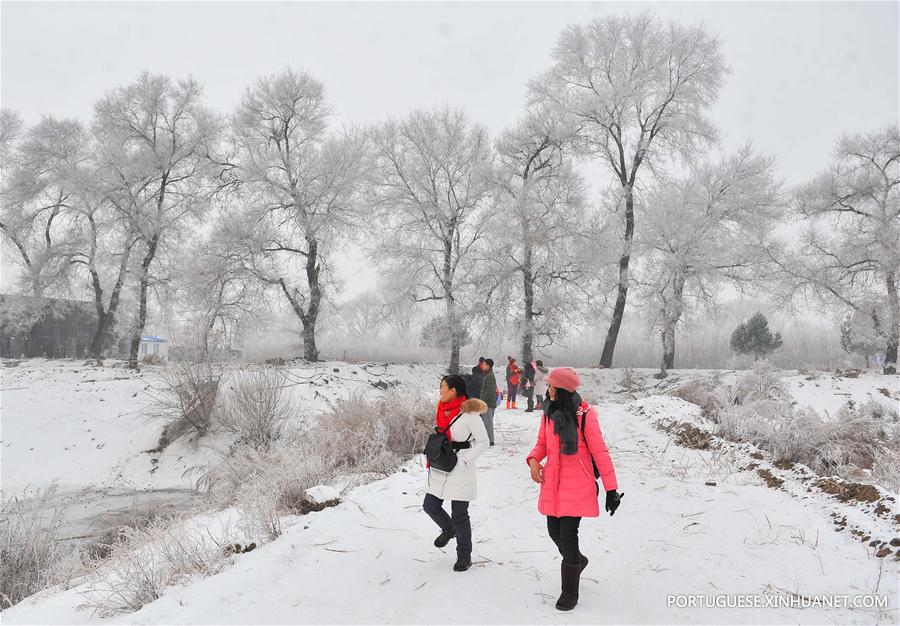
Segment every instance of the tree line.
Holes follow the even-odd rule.
[[[411,112],[367,127],[337,126],[323,81],[292,68],[255,80],[228,114],[207,105],[199,82],[146,73],[97,100],[91,121],[46,117],[27,129],[15,112],[3,110],[0,131],[3,245],[21,268],[22,290],[35,296],[69,293],[89,294],[99,319],[90,354],[99,359],[118,323],[130,333],[130,362],[135,365],[152,293],[159,302],[177,302],[195,324],[200,350],[208,351],[212,329],[237,324],[273,293],[291,309],[301,330],[305,359],[318,360],[317,328],[325,306],[340,288],[333,263],[349,245],[363,245],[380,271],[379,311],[403,321],[414,306],[428,306],[452,373],[458,371],[460,347],[479,333],[511,333],[520,339],[524,360],[557,341],[566,328],[582,320],[609,320],[599,365],[610,368],[627,303],[642,310],[660,339],[662,372],[675,365],[677,330],[693,319],[714,316],[723,288],[766,294],[781,303],[812,302],[847,312],[847,324],[860,325],[883,349],[886,372],[895,372],[900,321],[897,272],[900,265],[900,132],[897,125],[839,139],[826,171],[798,188],[784,188],[772,156],[759,154],[749,142],[732,154],[720,154],[718,128],[708,119],[729,74],[718,39],[703,26],[667,22],[647,13],[633,16],[610,16],[565,28],[554,45],[551,68],[531,79],[519,121],[494,137],[461,109],[447,108]],[[597,181],[585,179],[586,163],[599,173]]]

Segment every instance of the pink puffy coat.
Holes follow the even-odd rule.
[[[547,459],[543,469],[543,477],[538,504],[539,512],[544,515],[559,517],[563,516],[594,517],[599,516],[598,492],[591,462],[592,455],[599,471],[604,490],[617,489],[617,480],[611,459],[600,428],[596,409],[583,402],[576,415],[579,433],[577,454],[571,455],[562,455],[559,436],[555,434],[553,421],[542,416],[536,445],[527,457],[526,462],[533,458],[540,462]],[[585,432],[581,433],[581,421],[586,410]]]

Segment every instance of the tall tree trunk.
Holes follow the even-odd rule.
[[[450,355],[448,366],[448,374],[459,374],[459,368],[461,336],[461,322],[453,291],[453,272],[452,268],[453,252],[453,241],[456,234],[457,222],[456,216],[452,216],[449,222],[446,234],[443,239],[444,251],[442,274],[442,283],[443,295],[446,305],[447,322],[449,327]]]
[[[149,281],[149,267],[154,259],[159,240],[159,234],[155,233],[151,238],[148,244],[148,249],[141,263],[139,306],[138,321],[131,341],[129,355],[129,367],[136,369],[138,365],[138,355],[140,344],[142,334],[146,320],[147,308],[147,296]]]
[[[601,357],[599,365],[606,368],[612,367],[614,353],[619,331],[623,320],[629,284],[629,268],[634,230],[634,200],[632,186],[625,186],[625,217],[626,223],[624,241],[624,250],[619,262],[619,269],[617,289],[617,295],[610,324]]]
[[[883,373],[892,375],[897,373],[898,342],[900,344],[900,301],[898,299],[897,275],[896,271],[888,271],[886,278],[886,283],[888,295],[889,322],[887,330],[887,343],[884,362]]]
[[[103,297],[103,291],[99,275],[95,267],[96,253],[95,240],[92,244],[90,263],[90,271],[94,295],[94,300],[98,321],[97,327],[90,344],[90,358],[100,360],[110,332],[114,325],[116,313],[119,305],[121,291],[127,275],[127,268],[134,241],[129,244],[123,253],[116,281],[112,289],[108,306],[104,310]],[[94,222],[91,216],[92,227]],[[93,235],[96,239],[96,230]]]
[[[320,279],[320,266],[318,262],[318,243],[314,236],[308,234],[306,238],[308,251],[305,271],[309,293],[309,305],[305,311],[301,303],[295,295],[291,293],[283,277],[277,281],[302,325],[302,334],[304,349],[304,359],[308,361],[319,361],[319,356],[316,341],[316,326],[320,309],[322,294]]]
[[[305,315],[301,318],[303,325],[304,359],[308,361],[319,361],[319,355],[316,343],[316,326],[320,309],[322,294],[320,282],[320,266],[318,262],[318,243],[314,236],[307,235],[308,255],[306,265],[306,274],[310,296],[310,300]]]
[[[522,339],[522,354],[523,364],[531,363],[533,356],[534,326],[534,280],[532,263],[533,253],[530,242],[526,239],[525,244],[523,268],[524,310],[523,330]]]
[[[448,374],[458,374],[459,370],[461,339],[461,334],[460,321],[458,318],[458,310],[454,299],[451,294],[445,298],[446,304],[446,310],[450,339],[450,358],[447,370]]]
[[[662,364],[660,376],[665,377],[670,369],[674,368],[675,362],[675,349],[676,327],[683,313],[683,293],[686,277],[677,270],[672,280],[672,296],[666,303],[664,307],[664,320],[661,334],[663,347]]]

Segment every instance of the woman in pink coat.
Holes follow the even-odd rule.
[[[623,495],[617,492],[617,481],[612,462],[601,432],[596,410],[581,399],[576,392],[581,380],[573,368],[554,368],[547,377],[549,402],[545,404],[536,445],[527,457],[532,479],[541,486],[538,507],[540,513],[547,516],[548,532],[563,558],[561,569],[561,594],[555,607],[560,610],[570,610],[577,605],[580,575],[589,561],[580,551],[578,543],[578,528],[582,517],[599,517],[599,489],[594,468],[596,467],[606,493],[605,509],[613,516]]]

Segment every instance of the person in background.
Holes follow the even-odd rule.
[[[550,370],[544,366],[542,360],[535,360],[534,390],[536,403],[538,409],[542,409],[547,390],[546,377]]]
[[[443,548],[455,536],[457,544],[457,559],[453,569],[459,573],[471,568],[472,532],[468,508],[471,501],[475,499],[477,491],[476,460],[488,446],[487,434],[480,413],[485,410],[485,403],[476,398],[467,399],[464,379],[457,374],[442,377],[439,390],[440,396],[436,416],[436,426],[447,434],[459,460],[450,472],[445,472],[432,467],[428,468],[426,492],[422,508],[441,529],[441,533],[434,541],[434,547]],[[451,500],[451,516],[443,508],[443,500]]]
[[[508,363],[506,369],[507,395],[506,404],[506,409],[516,409],[516,399],[518,387],[520,380],[521,369],[518,366],[514,357],[508,355]]]
[[[533,398],[534,390],[535,367],[530,361],[526,363],[523,371],[521,385],[522,394],[527,398],[527,407],[525,412],[533,412],[534,408],[534,402]]]
[[[488,435],[490,447],[494,445],[494,425],[493,427],[494,414],[498,403],[497,396],[498,392],[496,380],[493,370],[494,362],[491,358],[485,358],[481,365],[483,376],[480,398],[486,405],[486,409],[482,414],[482,418]]]
[[[556,609],[565,611],[573,609],[578,602],[580,575],[588,564],[588,559],[579,551],[578,530],[582,517],[599,517],[599,488],[591,466],[596,465],[606,493],[605,509],[612,516],[619,506],[622,495],[617,492],[616,474],[602,434],[596,409],[584,402],[576,391],[580,384],[580,378],[573,368],[554,368],[547,376],[548,400],[543,411],[536,444],[526,459],[531,471],[531,479],[540,485],[538,511],[547,517],[548,533],[562,556],[561,573],[561,594],[556,604]]]
[[[485,357],[480,357],[477,365],[472,367],[470,376],[467,381],[466,391],[469,398],[480,398],[481,388],[483,381],[483,375],[482,365],[485,361]]]

